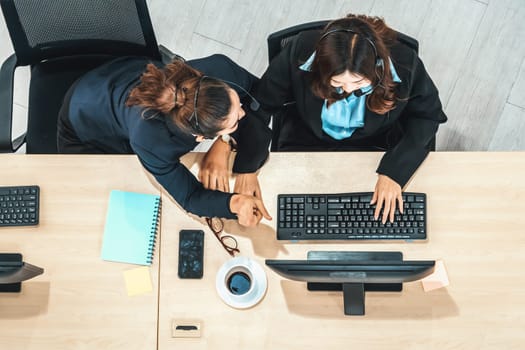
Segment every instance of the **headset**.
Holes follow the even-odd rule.
[[[250,108],[252,111],[256,111],[259,109],[260,105],[258,101],[245,89],[237,83],[231,81],[218,78],[212,76],[202,75],[199,79],[196,90],[194,100],[194,108],[193,112],[188,119],[190,123],[194,119],[193,126],[194,130],[200,134],[204,135],[200,127],[197,114],[197,101],[199,93],[200,87],[202,81],[207,78],[216,80],[221,81],[231,86],[232,85],[238,88],[243,92],[251,99]],[[207,139],[211,139],[214,137],[204,137]]]
[[[384,62],[382,58],[378,54],[376,46],[372,40],[366,36],[351,29],[341,28],[339,29],[334,29],[329,31],[325,33],[319,38],[318,42],[322,41],[324,38],[333,33],[340,32],[346,32],[361,36],[369,43],[373,50],[375,57],[375,66],[381,68],[382,74],[377,73],[377,68],[376,72],[378,80],[372,87],[371,91],[381,84],[384,78],[385,71],[384,70]],[[360,97],[366,93],[361,89],[352,92],[356,97]]]
[[[256,111],[259,109],[260,105],[260,103],[245,89],[241,86],[234,82],[226,80],[220,78],[212,77],[213,78],[224,82],[230,85],[232,85],[239,88],[241,90],[251,99],[250,108],[252,111]]]

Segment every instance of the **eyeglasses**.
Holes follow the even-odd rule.
[[[190,123],[192,121],[190,120],[195,120],[194,124],[193,126],[195,131],[202,135],[204,135],[199,125],[197,113],[197,104],[200,88],[202,81],[207,77],[206,75],[202,75],[199,80],[196,87],[194,99],[194,109],[192,114],[189,119]]]
[[[240,251],[237,247],[238,245],[237,241],[233,236],[229,235],[220,235],[223,231],[224,227],[224,223],[222,219],[218,218],[206,218],[206,221],[209,227],[215,235],[222,245],[225,250],[233,257],[235,256],[235,253],[240,253]]]

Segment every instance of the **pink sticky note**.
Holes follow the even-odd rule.
[[[449,281],[447,273],[445,267],[443,260],[436,260],[435,265],[434,272],[430,275],[426,277],[421,280],[423,287],[424,291],[426,292],[444,287],[449,285]]]

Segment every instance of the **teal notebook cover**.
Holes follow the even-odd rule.
[[[104,260],[144,265],[149,265],[152,263],[159,216],[160,200],[160,196],[156,195],[113,190],[110,194],[109,202],[104,230],[101,258]]]

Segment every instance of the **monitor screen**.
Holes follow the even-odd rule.
[[[3,253],[0,256],[0,291],[16,292],[20,290],[20,284],[21,282],[42,274],[44,270],[37,266],[24,262],[21,254]]]
[[[425,277],[433,272],[435,262],[431,260],[404,261],[400,252],[310,252],[307,260],[266,260],[266,265],[285,278],[292,280],[308,282],[308,290],[338,290],[343,291],[345,300],[345,314],[364,314],[364,291],[400,291],[403,283],[418,280]]]

